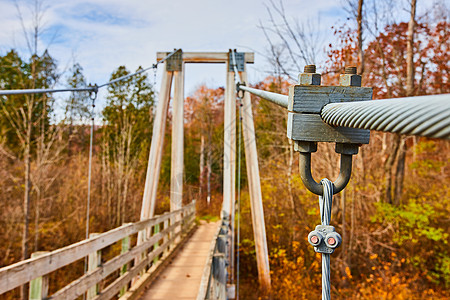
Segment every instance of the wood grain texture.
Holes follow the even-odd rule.
[[[174,71],[174,93],[172,101],[172,133],[171,156],[171,170],[170,193],[170,210],[173,211],[180,209],[182,206],[183,182],[184,154],[184,63],[182,63],[182,71]]]
[[[48,276],[39,276],[31,281],[29,287],[29,300],[37,300],[46,299],[48,294],[49,283],[49,279]],[[31,254],[31,258],[33,258],[41,256],[49,252],[47,251],[39,251]]]
[[[28,259],[0,269],[0,294],[10,290],[26,283],[37,277],[45,275],[89,255],[91,253],[106,247],[128,236],[139,232],[146,228],[165,221],[170,218],[181,214],[184,209],[188,211],[196,204],[193,202],[182,209],[150,219],[124,225],[99,235],[99,236],[70,245],[53,251],[38,257]]]
[[[372,88],[363,87],[341,86],[310,86],[294,85],[289,87],[289,93],[288,110],[293,112],[306,113],[313,113],[320,114],[321,110],[326,104],[339,102],[362,101],[367,101],[372,99]]]
[[[263,205],[260,179],[256,141],[251,101],[249,93],[245,93],[243,100],[243,109],[242,118],[243,134],[248,180],[250,195],[251,210],[253,225],[256,253],[257,264],[259,281],[263,289],[270,290],[271,284],[267,242],[266,236]],[[247,82],[247,76],[246,72],[242,72],[241,77],[244,82]]]
[[[302,141],[329,142],[349,143],[358,144],[369,144],[370,130],[341,127],[334,127],[327,124],[322,120],[319,114],[303,114],[288,112],[287,131],[287,137],[293,140]]]
[[[153,236],[147,241],[120,255],[115,257],[102,265],[97,266],[97,268],[84,275],[71,283],[51,296],[50,299],[54,300],[75,299],[80,296],[91,286],[99,282],[105,278],[125,264],[129,262],[137,255],[153,246],[155,242],[166,236],[171,228],[168,228]],[[125,270],[121,275],[126,274]],[[178,227],[179,223],[174,225]]]
[[[161,86],[153,127],[151,144],[147,169],[146,178],[144,189],[143,199],[140,218],[143,220],[153,217],[156,199],[157,190],[161,166],[166,121],[172,81],[173,76],[173,72],[164,72],[162,79]],[[140,242],[144,237],[140,237],[137,242]]]
[[[224,146],[223,169],[223,195],[222,216],[229,218],[232,213],[232,206],[235,200],[235,176],[236,138],[236,100],[235,91],[234,72],[227,72],[226,79],[225,101],[224,106]]]
[[[165,268],[167,266],[171,263],[174,257],[176,257],[183,246],[188,240],[196,230],[197,226],[193,222],[188,229],[186,234],[176,246],[166,255],[154,265],[150,267],[150,268],[146,273],[141,276],[124,296],[119,299],[122,300],[129,300],[140,299],[141,294],[143,293],[148,286],[150,284],[154,281]],[[171,243],[169,241],[165,242],[166,243]],[[165,248],[168,249],[168,247]]]

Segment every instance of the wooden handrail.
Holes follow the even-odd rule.
[[[173,228],[181,224],[181,220],[157,234],[153,236],[144,243],[137,246],[125,253],[115,257],[102,265],[92,272],[84,275],[58,291],[49,298],[54,299],[74,299],[81,295],[90,287],[94,285],[118,269],[123,265],[135,258],[135,256],[153,246],[155,242],[163,238]]]
[[[0,294],[1,294],[20,286],[36,278],[47,274],[76,261],[88,255],[93,252],[104,248],[122,239],[127,236],[134,234],[147,228],[163,222],[177,215],[181,215],[185,212],[189,212],[194,208],[195,202],[193,202],[188,205],[178,210],[149,219],[133,223],[129,223],[101,234],[93,238],[87,239],[53,251],[41,256],[25,260],[0,269]],[[149,246],[154,245],[155,239],[152,239],[153,243]],[[142,245],[148,245],[147,243]]]

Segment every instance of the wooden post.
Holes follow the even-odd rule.
[[[266,235],[265,228],[264,213],[262,199],[258,161],[255,132],[250,94],[245,92],[243,100],[242,121],[247,172],[250,195],[251,209],[253,225],[257,263],[259,281],[263,289],[270,290],[271,283]],[[241,77],[244,82],[248,82],[246,72],[242,72]]]
[[[98,268],[98,267],[101,263],[101,250],[99,250],[88,255],[88,273],[93,271]],[[95,285],[88,289],[87,292],[87,300],[95,298],[99,291],[99,284],[95,284]],[[91,233],[90,235],[89,233],[89,238],[92,238],[96,236],[100,235],[100,233]]]
[[[232,211],[232,206],[235,200],[235,173],[236,139],[236,106],[235,89],[234,72],[228,72],[228,63],[227,66],[226,88],[225,92],[224,115],[224,142],[223,183],[223,196],[222,217],[230,218]]]
[[[171,237],[170,232],[167,232],[163,240],[164,245],[170,238]],[[164,221],[164,230],[168,228],[169,226],[169,219],[168,219]],[[166,248],[163,253],[163,256],[165,256],[169,254],[169,247],[166,247]]]
[[[154,234],[158,234],[160,231],[160,225],[159,223],[154,226]],[[153,264],[156,264],[158,262],[159,258],[159,256],[155,256],[155,258],[153,260]],[[153,250],[157,249],[159,246],[159,242],[156,242],[153,247]]]
[[[184,63],[182,63],[182,71],[174,71],[174,92],[172,110],[172,141],[171,154],[172,152],[171,161],[171,178],[170,201],[170,210],[174,211],[182,208],[183,179],[184,157]],[[180,228],[176,228],[175,233],[179,232]],[[179,221],[179,218],[175,218],[175,222]]]
[[[29,300],[39,300],[47,298],[48,294],[48,286],[49,288],[48,276],[42,276],[36,278],[31,281],[30,280],[29,291]],[[31,254],[31,258],[33,258],[41,256],[50,252],[46,251],[39,251]]]
[[[234,280],[234,235],[235,209],[235,193],[236,155],[236,97],[235,74],[229,71],[229,66],[230,62],[228,62],[226,66],[227,67],[226,88],[225,95],[224,140],[224,160],[223,205],[223,216],[228,216],[230,221],[231,239],[229,248],[230,258],[230,267],[231,281]]]
[[[173,76],[173,72],[165,71],[163,74],[157,108],[153,126],[153,130],[146,177],[140,219],[142,220],[150,218],[154,216],[154,212],[156,199],[157,189],[161,166],[165,128],[172,81]]]
[[[160,173],[163,149],[164,138],[166,123],[168,107],[173,76],[173,72],[168,71],[164,71],[161,83],[161,87],[155,117],[153,124],[153,130],[148,163],[142,203],[140,219],[143,220],[153,217],[156,203],[157,189]],[[138,245],[142,244],[151,232],[147,229],[138,233],[137,244]],[[135,263],[137,263],[146,255],[143,253],[135,259]],[[137,278],[133,278],[132,285],[136,282]]]
[[[128,236],[124,238],[123,238],[121,242],[121,254],[123,254],[129,251],[130,247],[130,237]],[[120,271],[120,276],[121,276],[127,272],[128,268],[128,264],[124,264],[121,268]],[[128,286],[129,285],[125,286],[120,290],[119,296],[121,297],[127,292]]]

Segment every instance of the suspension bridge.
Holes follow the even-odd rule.
[[[343,190],[349,182],[352,170],[352,156],[357,154],[360,145],[369,143],[371,130],[450,140],[450,94],[372,101],[372,88],[361,86],[361,78],[354,67],[347,67],[341,76],[339,86],[321,86],[321,76],[313,65],[306,66],[297,84],[290,87],[288,96],[248,87],[246,65],[254,62],[254,54],[233,51],[223,52],[184,52],[179,49],[172,52],[158,52],[156,64],[139,72],[121,77],[104,84],[80,88],[63,89],[1,90],[0,95],[86,91],[92,93],[94,99],[99,89],[161,65],[165,64],[153,126],[153,130],[141,211],[140,221],[126,224],[104,233],[90,233],[87,221],[86,240],[49,252],[35,252],[31,258],[0,269],[0,295],[28,283],[30,299],[113,299],[239,299],[239,257],[234,257],[239,243],[239,219],[234,218],[239,209],[240,193],[236,189],[236,170],[240,170],[240,135],[244,145],[259,284],[264,289],[270,289],[271,283],[255,133],[250,93],[284,107],[288,116],[286,136],[294,142],[294,148],[300,155],[300,175],[306,188],[319,196],[321,223],[307,237],[315,252],[322,253],[322,299],[330,299],[330,256],[341,243],[341,237],[330,224],[333,195]],[[195,222],[196,206],[195,199],[183,206],[184,114],[184,67],[186,63],[225,63],[226,81],[224,108],[223,202],[220,222],[214,223]],[[160,215],[155,215],[156,198],[162,158],[167,114],[173,86],[170,203],[170,211]],[[316,182],[311,174],[311,154],[317,151],[317,142],[336,143],[336,151],[341,157],[340,174],[334,182],[327,179]],[[84,259],[88,262],[85,273],[58,291],[49,293],[49,274]],[[121,252],[106,261],[102,258],[102,250],[115,244],[120,244]]]

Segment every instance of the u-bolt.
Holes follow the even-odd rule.
[[[316,182],[312,176],[311,171],[311,152],[300,152],[299,164],[300,170],[300,176],[305,187],[314,194],[321,195],[323,194],[323,188],[322,184]],[[340,172],[338,178],[333,183],[333,194],[337,194],[345,188],[349,181],[351,176],[352,166],[352,154],[341,154],[340,163]]]

